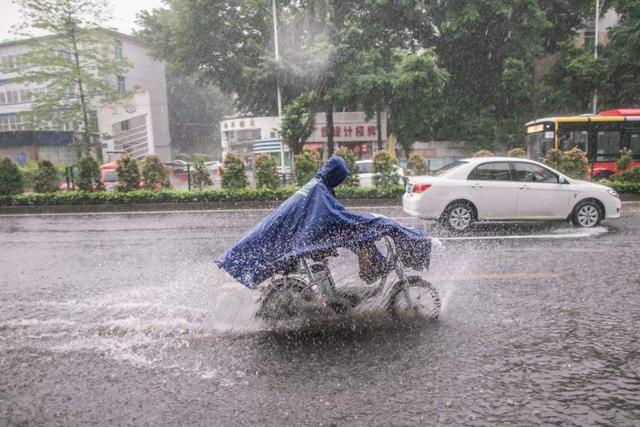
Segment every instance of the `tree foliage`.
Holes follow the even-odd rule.
[[[23,183],[21,174],[15,163],[11,159],[4,157],[0,162],[0,195],[12,195],[21,194],[23,191]]]
[[[373,158],[374,186],[384,188],[396,185],[398,184],[399,178],[395,168],[395,163],[390,154],[386,151],[378,151],[374,154]]]
[[[201,190],[209,186],[214,185],[210,177],[210,174],[202,158],[199,158],[194,161],[193,166],[193,172],[191,172],[191,178],[193,186]]]
[[[345,147],[340,147],[335,151],[334,155],[338,156],[343,158],[347,164],[347,167],[350,173],[349,175],[342,184],[344,186],[351,187],[355,187],[359,186],[358,171],[353,152],[349,148]]]
[[[319,168],[320,164],[319,158],[316,152],[309,151],[304,151],[295,157],[295,175],[297,184],[300,186],[304,185],[315,176]]]
[[[140,188],[140,173],[137,160],[127,155],[126,155],[117,160],[116,165],[116,171],[118,176],[117,181],[118,182],[117,187],[119,191],[127,192],[137,190]]]
[[[413,154],[409,157],[407,165],[407,169],[410,175],[416,176],[425,175],[428,173],[428,169],[424,159],[418,154]]]
[[[314,120],[316,109],[316,97],[315,92],[309,92],[300,95],[284,108],[280,132],[284,143],[287,144],[295,155],[302,153],[304,144],[312,133],[314,128]]]
[[[259,188],[263,187],[273,189],[277,188],[282,184],[278,172],[276,159],[271,156],[262,154],[264,155],[258,155],[254,160],[254,167],[256,176],[257,186]]]
[[[232,153],[227,153],[224,160],[221,176],[222,182],[222,188],[229,189],[238,189],[248,187],[248,181],[245,172],[245,166],[243,160],[239,157]]]
[[[97,189],[101,189],[102,185],[100,179],[100,166],[94,158],[90,156],[83,156],[78,162],[77,169],[78,167],[78,174],[75,180],[75,183],[80,191],[93,191]]]
[[[107,30],[102,29],[109,18],[109,8],[107,0],[15,0],[22,8],[24,23],[17,29],[18,34],[32,36],[27,42],[28,49],[21,59],[22,67],[20,80],[30,85],[32,108],[30,116],[32,126],[63,128],[64,122],[70,122],[82,132],[82,152],[89,155],[91,134],[97,132],[97,124],[93,113],[99,106],[122,101],[130,96],[130,92],[117,90],[116,76],[123,76],[130,67],[128,61],[115,55],[116,38]],[[33,33],[47,33],[46,37],[33,37]],[[101,148],[96,146],[96,153],[101,159],[102,153]]]
[[[48,160],[40,160],[38,163],[38,168],[34,177],[34,192],[41,193],[57,192],[60,182],[60,177],[59,172],[53,163]]]
[[[157,189],[170,187],[170,182],[164,167],[157,155],[147,155],[142,163],[141,178],[143,182],[143,187],[146,189]]]

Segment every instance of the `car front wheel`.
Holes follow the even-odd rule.
[[[455,232],[461,233],[467,231],[473,223],[474,219],[474,213],[472,208],[468,203],[460,201],[461,202],[455,202],[448,206],[443,215],[442,220],[444,226]]]
[[[573,225],[580,227],[590,228],[598,225],[602,219],[603,213],[599,205],[595,201],[587,200],[579,203],[574,209],[571,218]]]

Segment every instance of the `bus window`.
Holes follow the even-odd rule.
[[[585,152],[589,149],[589,133],[592,127],[591,123],[585,122],[579,123],[558,123],[558,148],[563,151],[566,151],[576,147]]]
[[[616,123],[609,124],[597,124],[597,134],[596,161],[615,161],[618,157],[622,139],[622,130],[620,124]]]
[[[636,161],[640,159],[640,128],[632,128],[627,130],[628,138],[626,146],[633,152],[633,157]]]

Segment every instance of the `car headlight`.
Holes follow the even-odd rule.
[[[612,189],[608,189],[607,192],[612,196],[616,198],[619,198],[619,194],[614,190]]]

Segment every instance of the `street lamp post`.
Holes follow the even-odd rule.
[[[597,0],[596,1],[595,22],[595,26],[594,30],[595,34],[594,41],[594,59],[598,59],[598,48],[599,26],[600,2],[601,1]],[[595,87],[593,97],[593,115],[597,114],[597,110],[598,98],[597,88]]]

